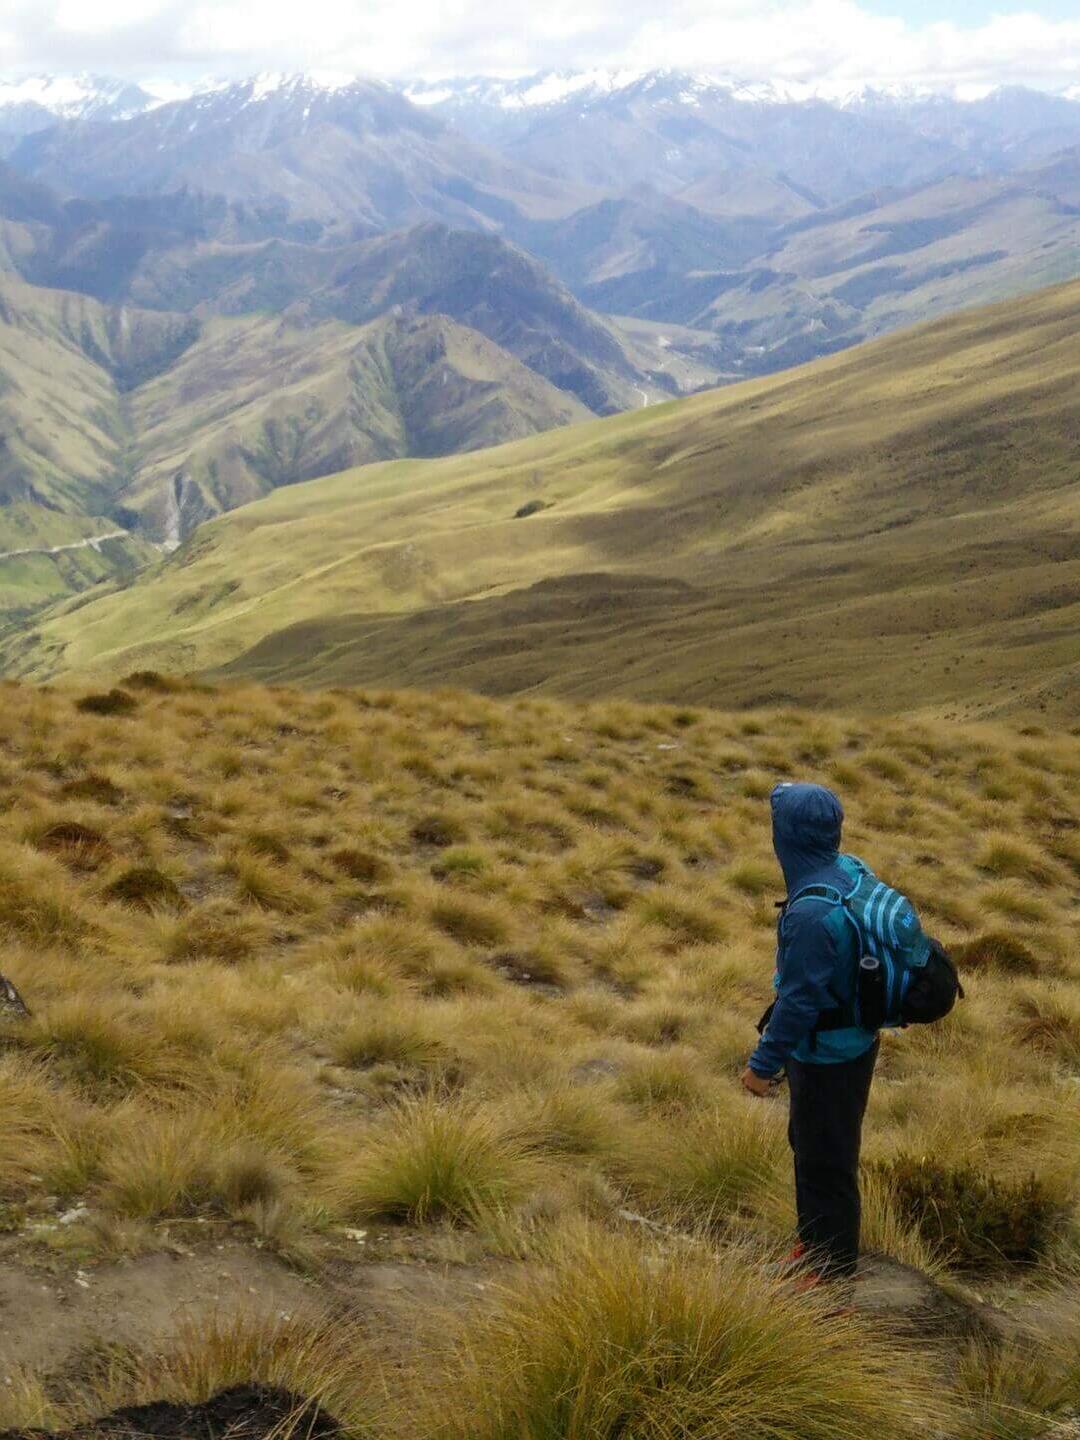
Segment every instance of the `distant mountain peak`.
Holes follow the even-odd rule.
[[[719,72],[598,67],[580,71],[545,71],[521,77],[476,76],[404,83],[402,89],[409,99],[420,106],[481,105],[507,111],[537,111],[579,102],[583,107],[618,97],[646,96],[694,106],[706,99],[724,99],[751,104],[782,104],[824,102],[840,108],[923,102],[939,99],[963,103],[980,101],[995,93],[1043,93],[1020,86],[999,87],[962,85],[934,85],[924,82],[899,81],[892,83],[833,80],[808,81],[775,75],[754,76]],[[1080,101],[1080,84],[1059,93],[1061,98]]]
[[[11,133],[30,133],[56,121],[125,120],[142,113],[161,102],[151,89],[130,81],[87,73],[64,74],[59,73],[0,77],[0,128]]]

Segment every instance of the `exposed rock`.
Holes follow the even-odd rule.
[[[881,1255],[871,1254],[861,1260],[855,1304],[861,1313],[880,1318],[894,1328],[908,1329],[922,1338],[933,1335],[957,1338],[998,1338],[1009,1326],[1002,1312],[953,1287],[945,1288],[921,1271]]]

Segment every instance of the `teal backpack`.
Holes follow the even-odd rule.
[[[925,935],[914,907],[906,897],[877,878],[862,861],[848,855],[847,860],[856,872],[853,887],[845,893],[829,885],[810,885],[789,898],[787,908],[811,897],[827,900],[838,906],[856,933],[859,971],[855,991],[854,1014],[850,1005],[823,1012],[815,1029],[819,1031],[857,1026],[870,1030],[931,1023],[947,1015],[964,993],[953,962],[941,945]]]

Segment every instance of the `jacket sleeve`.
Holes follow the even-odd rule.
[[[770,1077],[782,1070],[792,1054],[813,1030],[820,1013],[837,1004],[831,988],[838,960],[837,943],[829,927],[823,923],[826,912],[822,904],[808,899],[786,913],[782,921],[778,976],[777,1001],[768,1025],[749,1062],[750,1068],[759,1076]]]

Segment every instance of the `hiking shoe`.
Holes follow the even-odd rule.
[[[772,1277],[781,1280],[791,1279],[798,1276],[802,1276],[809,1269],[805,1245],[801,1241],[796,1243],[790,1253],[777,1261],[767,1263],[764,1268],[766,1273]]]

